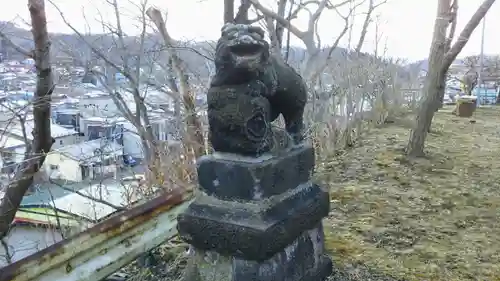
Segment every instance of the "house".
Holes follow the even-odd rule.
[[[82,118],[81,121],[83,131],[82,132],[85,137],[85,140],[88,141],[98,139],[105,138],[110,141],[116,141],[118,144],[123,145],[123,141],[124,123],[128,122],[125,118],[121,117],[112,117],[108,118],[98,117],[91,117],[87,118]]]
[[[3,173],[9,174],[15,172],[16,164],[22,162],[24,158],[25,146],[25,142],[18,139],[3,135],[4,136],[0,136],[0,167]]]
[[[75,144],[75,143],[79,142],[80,137],[77,131],[71,129],[65,128],[55,123],[51,123],[51,136],[55,139],[55,143],[53,144],[52,149],[56,149],[63,146]],[[23,130],[19,122],[5,128],[0,129],[0,133],[4,134],[4,137],[7,136],[23,141],[24,141],[23,134]],[[24,123],[27,140],[32,142],[33,138],[32,132],[34,127],[34,120],[28,120]]]
[[[81,131],[86,141],[104,138],[116,142],[124,147],[124,152],[125,158],[133,162],[139,162],[144,158],[143,143],[134,125],[123,117],[89,117],[80,119]],[[150,122],[153,134],[156,140],[162,142],[169,140],[178,140],[177,135],[174,134],[174,122],[173,118],[165,114],[163,110],[158,109],[149,111]]]
[[[14,124],[13,126],[2,129],[0,129],[0,162],[2,170],[2,173],[13,173],[17,165],[23,161],[26,148],[22,130],[20,124]],[[71,145],[77,143],[79,140],[79,136],[77,132],[73,130],[67,129],[56,124],[51,124],[51,133],[56,142],[52,145],[52,149],[56,149],[65,145]],[[33,135],[31,134],[34,125],[33,120],[25,122],[26,136],[29,141],[33,141]]]
[[[79,101],[79,110],[83,117],[99,117],[108,118],[113,117],[122,116],[122,114],[109,94],[105,92],[100,91],[96,89],[92,89],[82,96]],[[128,97],[126,101],[128,108],[135,108],[135,106]],[[124,95],[124,99],[127,97]]]
[[[17,261],[60,241],[65,237],[80,232],[98,222],[107,218],[115,213],[116,209],[91,198],[96,198],[117,206],[126,206],[140,198],[140,194],[131,191],[136,189],[137,183],[123,183],[111,179],[93,183],[63,183],[59,183],[55,181],[51,183],[45,182],[36,185],[33,193],[24,196],[13,221],[9,232],[4,239],[9,246],[10,253],[14,253],[11,263]],[[2,258],[6,255],[4,247],[0,247],[0,268],[9,264]],[[89,198],[78,195],[73,191],[93,196]],[[0,190],[0,199],[4,196]]]
[[[90,141],[82,142],[74,145],[64,146],[54,150],[45,158],[44,169],[50,178],[65,180],[75,182],[79,182],[90,179],[102,179],[108,177],[115,176],[121,166],[123,155],[123,147],[116,142],[105,139],[98,139]]]
[[[52,118],[55,123],[63,127],[68,129],[72,129],[80,133],[80,111],[76,108],[72,108],[65,104],[58,107],[54,107],[52,111]]]
[[[124,149],[124,154],[126,155],[127,161],[133,163],[140,162],[144,158],[144,154],[143,145],[140,137],[136,129],[130,122],[126,122],[124,125],[123,143]]]
[[[162,110],[158,109],[156,110],[152,110],[148,112],[150,120],[151,129],[156,141],[160,143],[177,143],[180,139],[175,130],[175,121],[173,117],[169,116]],[[129,122],[123,122],[123,138],[124,154],[139,163],[144,157],[144,153],[143,144],[136,128]]]

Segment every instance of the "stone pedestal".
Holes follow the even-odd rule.
[[[279,156],[264,156],[257,158],[251,158],[214,154],[200,159],[198,169],[199,186],[203,192],[178,219],[178,227],[180,236],[193,246],[194,274],[193,280],[208,281],[316,281],[325,280],[332,270],[331,260],[324,253],[324,235],[321,221],[329,212],[329,194],[310,180],[314,167],[314,151],[311,146],[304,145],[295,148]]]

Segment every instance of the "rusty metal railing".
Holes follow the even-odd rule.
[[[0,269],[0,281],[94,281],[101,280],[115,272],[135,259],[143,253],[155,248],[176,235],[176,218],[190,203],[188,195],[179,188],[169,193],[132,208],[95,225],[87,230],[36,253]]]

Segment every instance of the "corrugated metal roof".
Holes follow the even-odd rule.
[[[54,200],[51,205],[56,208],[78,216],[83,217],[92,221],[97,221],[117,211],[117,210],[112,207],[81,196],[75,193],[71,193],[67,195]],[[128,203],[126,200],[126,189],[119,183],[115,183],[114,185],[108,184],[104,185],[94,184],[86,188],[78,191],[93,198],[98,198],[113,205],[124,206]]]
[[[111,156],[118,156],[123,155],[123,147],[115,142],[110,141],[105,139],[99,139],[62,147],[56,150],[57,152],[67,156],[73,159],[78,161],[93,162],[100,162],[103,157],[105,158]]]
[[[10,137],[7,135],[0,136],[0,148],[11,148],[20,147],[25,145],[24,141],[22,141],[13,137]]]
[[[116,211],[113,207],[79,195],[83,194],[93,198],[98,198],[115,206],[125,206],[130,204],[130,191],[137,188],[137,183],[133,182],[129,183],[123,183],[118,180],[110,179],[90,183],[84,182],[79,183],[63,182],[40,185],[33,194],[24,197],[20,207],[23,210],[33,210],[37,208],[43,208],[54,209],[92,221],[98,221]]]
[[[72,129],[65,128],[57,124],[53,123],[51,123],[51,134],[53,138],[58,138],[78,134],[78,132]],[[23,136],[23,133],[20,125],[19,124],[15,124],[15,125],[7,127],[7,128],[0,129],[2,131],[6,131],[10,134],[21,137]],[[35,121],[31,120],[30,121],[26,121],[25,125],[27,138],[32,141],[33,137],[31,133],[34,127],[34,122]]]

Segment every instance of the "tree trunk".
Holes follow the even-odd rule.
[[[435,110],[436,112],[444,106],[444,97],[446,89],[446,76],[447,70],[441,75],[440,76],[439,84],[438,88],[439,90],[438,92],[439,100]]]
[[[240,3],[240,7],[239,5],[238,11],[235,17],[234,18],[234,22],[238,24],[247,24],[249,23],[249,19],[248,12],[251,6],[251,4],[249,0],[241,0]]]
[[[452,63],[468,41],[472,33],[479,24],[493,4],[496,0],[485,0],[473,15],[460,34],[457,40],[451,49],[446,52],[446,32],[449,22],[449,18],[450,0],[440,0],[438,3],[438,14],[435,22],[433,38],[429,59],[429,71],[427,75],[424,89],[423,100],[419,108],[415,126],[410,135],[407,152],[410,157],[418,157],[424,155],[424,147],[427,134],[430,128],[435,111],[440,105],[440,101],[444,98],[445,82],[445,76]]]
[[[234,19],[234,0],[224,0],[224,8],[223,17],[224,23],[228,23],[233,21]]]
[[[460,34],[457,40],[453,46],[447,53],[445,59],[443,63],[443,68],[447,70],[451,65],[461,51],[465,46],[470,38],[470,37],[476,28],[489,10],[496,0],[484,0],[484,1],[474,14],[470,19]]]
[[[5,197],[0,201],[0,239],[7,235],[13,220],[25,193],[32,185],[34,176],[42,166],[45,159],[45,155],[50,151],[53,141],[51,135],[50,116],[50,105],[51,95],[54,87],[52,73],[50,58],[50,43],[48,34],[44,0],[29,0],[28,5],[31,18],[32,32],[35,48],[32,55],[35,61],[35,65],[37,73],[37,82],[34,97],[33,115],[34,115],[33,141],[32,145],[27,144],[27,151],[31,149],[31,153],[26,153],[26,156],[14,179],[8,186],[5,193]]]
[[[446,75],[446,73],[451,65],[463,48],[464,48],[473,32],[479,24],[496,0],[485,0],[478,8],[474,14],[470,19],[460,34],[457,40],[451,49],[447,51],[446,55],[443,62],[442,68]],[[442,94],[441,100],[445,99],[444,98],[444,91],[440,94]]]
[[[445,56],[446,31],[448,26],[448,21],[447,16],[451,2],[450,0],[439,0],[437,16],[435,21],[433,37],[429,57],[429,68],[424,87],[423,100],[419,107],[415,127],[411,132],[407,150],[408,155],[412,157],[424,156],[424,145],[435,111],[436,106],[439,102],[440,85],[442,85],[441,67]]]

